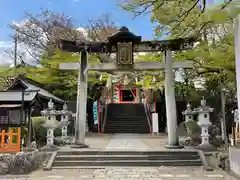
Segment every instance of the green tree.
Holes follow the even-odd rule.
[[[174,61],[191,60],[195,62],[195,66],[194,70],[184,70],[184,83],[177,84],[176,88],[183,90],[183,88],[188,95],[190,88],[192,92],[194,90],[188,86],[193,87],[193,83],[200,74],[205,80],[205,88],[210,88],[210,84],[216,88],[223,84],[227,87],[229,86],[233,87],[232,82],[234,82],[235,76],[232,25],[233,19],[239,11],[239,7],[235,3],[237,2],[228,2],[218,5],[210,7],[206,7],[206,1],[202,2],[203,4],[200,8],[198,4],[201,1],[182,1],[178,0],[172,1],[163,1],[159,0],[153,1],[141,1],[133,0],[123,6],[125,10],[135,13],[135,15],[139,15],[143,13],[151,13],[152,20],[157,26],[155,30],[157,38],[161,38],[164,34],[166,38],[184,37],[192,35],[199,37],[199,41],[195,48],[187,51],[175,52],[174,57]]]

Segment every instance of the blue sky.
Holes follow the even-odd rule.
[[[137,34],[142,35],[143,39],[152,39],[154,36],[153,30],[153,26],[150,22],[150,15],[134,18],[133,15],[134,14],[123,12],[117,4],[121,1],[119,0],[0,0],[0,41],[7,41],[11,39],[10,37],[11,31],[8,27],[8,24],[12,22],[13,20],[19,22],[24,18],[24,12],[39,12],[41,8],[47,8],[53,11],[58,12],[63,12],[70,16],[74,19],[76,27],[78,27],[86,25],[89,19],[99,18],[98,17],[105,13],[110,13],[111,19],[115,21],[117,25],[121,26],[124,25]]]
[[[123,12],[119,6],[116,5],[126,0],[0,0],[0,64],[7,62],[12,61],[12,57],[5,53],[4,49],[13,47],[12,39],[11,36],[12,32],[8,25],[13,21],[20,23],[24,18],[24,12],[36,13],[40,12],[41,8],[48,9],[55,12],[62,12],[73,18],[76,28],[83,27],[87,25],[89,19],[97,19],[102,15],[108,13],[117,26],[126,26],[133,32],[138,35],[141,35],[144,40],[154,39],[154,25],[150,21],[150,14],[144,16],[134,17],[133,13]],[[210,4],[222,2],[224,0],[207,0]]]
[[[34,13],[39,12],[41,8],[47,8],[53,11],[58,12],[63,12],[70,16],[72,16],[75,21],[76,27],[78,27],[86,25],[89,19],[99,18],[98,17],[105,13],[110,13],[112,20],[114,20],[118,26],[127,26],[131,30],[145,39],[153,39],[154,35],[153,31],[154,25],[150,23],[150,15],[141,16],[136,18],[134,18],[132,13],[123,12],[117,4],[125,0],[0,0],[0,41],[6,41],[10,40],[11,31],[8,27],[8,24],[14,21],[20,22],[24,17],[24,12],[30,12]],[[211,4],[215,2],[216,3],[222,2],[224,0],[208,0]]]

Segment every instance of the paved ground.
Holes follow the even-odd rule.
[[[185,180],[189,178],[189,180],[238,180],[234,178],[221,171],[205,171],[200,167],[158,167],[160,168],[152,167],[113,167],[115,168],[92,169],[55,169],[49,172],[43,171],[39,171],[35,172],[27,178],[23,178],[21,179],[40,180],[80,180],[78,179],[87,180],[152,180]],[[86,143],[90,145],[90,148],[86,150],[112,150],[116,149],[127,150],[163,150],[166,143],[166,136],[160,135],[161,136],[142,135],[124,134],[110,135],[106,135],[99,136],[92,134],[86,138]],[[12,179],[9,177],[5,176],[5,179]],[[62,149],[69,149],[69,147],[65,147]],[[0,175],[0,180],[3,179]],[[20,179],[20,177],[14,179]]]
[[[163,134],[153,136],[150,134],[118,134],[114,135],[110,134],[103,134],[99,135],[95,133],[89,133],[86,137],[86,142],[89,146],[89,148],[85,149],[79,149],[81,150],[104,150],[108,149],[111,150],[118,149],[125,150],[123,149],[130,150],[147,150],[145,149],[152,150],[161,150],[165,149],[165,145],[167,142],[167,136]],[[65,146],[60,149],[65,150],[70,149],[70,146]]]
[[[30,176],[30,180],[77,180],[81,179],[86,180],[137,180],[135,179],[142,180],[185,180],[189,178],[192,180],[238,180],[228,175],[224,172],[216,171],[210,172],[202,170],[200,167],[188,167],[184,168],[178,167],[165,167],[155,168],[151,167],[131,168],[123,168],[119,167],[119,168],[92,169],[71,169],[67,170],[65,169],[53,170],[49,172],[45,172],[39,171]]]

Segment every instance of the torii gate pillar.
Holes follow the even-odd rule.
[[[165,50],[163,56],[164,61],[165,65],[165,90],[165,98],[166,110],[168,137],[168,143],[166,146],[166,148],[174,149],[181,148],[179,145],[179,142],[177,134],[177,116],[175,95],[174,82],[173,67],[172,56],[172,52],[169,50]]]
[[[88,73],[84,73],[87,67],[88,59],[87,55],[87,51],[82,51],[81,53],[81,57],[79,65],[78,77],[77,94],[77,107],[76,111],[75,128],[75,137],[74,144],[70,147],[75,148],[85,148],[89,147],[89,146],[85,144],[85,134],[86,128],[85,130],[87,115],[87,99]]]

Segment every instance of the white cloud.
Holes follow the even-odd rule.
[[[82,33],[83,33],[83,34],[86,38],[88,35],[87,30],[86,29],[82,27],[78,27],[76,30]]]
[[[0,65],[5,64],[3,65],[8,65],[13,64],[13,55],[10,53],[13,52],[14,47],[14,43],[10,41],[1,41],[0,39]],[[22,44],[18,44],[18,52],[24,61],[30,64],[33,62],[33,59],[32,56],[28,53],[35,50],[31,49],[30,49],[26,47]],[[15,25],[20,27],[25,25],[30,21],[26,20],[24,20],[20,22],[19,23],[15,21],[11,22]],[[87,39],[87,30],[81,27],[77,28],[77,30],[83,33],[83,34]],[[42,34],[42,38],[40,38],[44,41],[45,40],[47,41],[46,35],[43,32]],[[20,63],[19,60],[18,58],[18,63]],[[41,32],[41,28],[39,31]],[[8,51],[9,53],[5,52]]]
[[[8,48],[12,46],[12,42],[8,41],[0,41],[0,48]]]
[[[0,62],[1,66],[3,64],[10,64],[12,63],[12,59],[6,51],[11,49],[12,47],[12,42],[10,41],[0,41]]]

